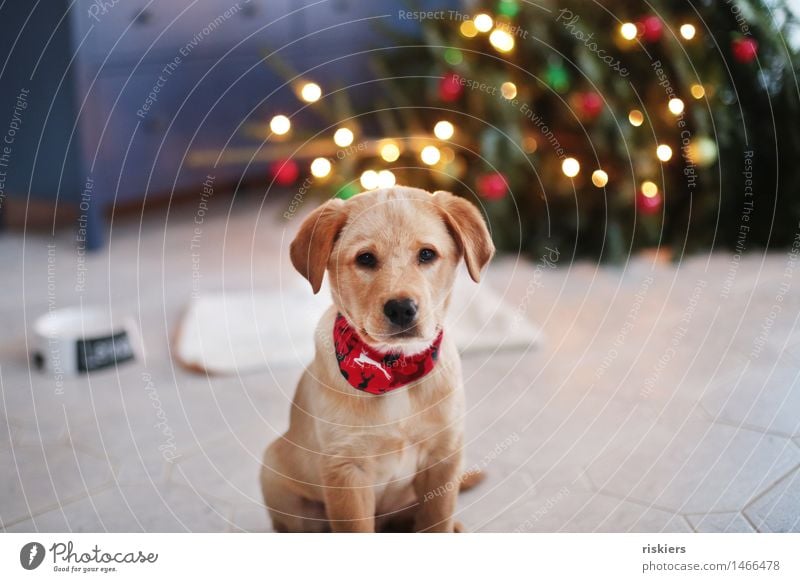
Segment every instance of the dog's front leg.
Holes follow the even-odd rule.
[[[420,470],[414,480],[414,487],[419,505],[415,526],[416,531],[425,532],[447,532],[452,533],[454,529],[454,515],[460,483],[461,465],[461,451],[455,451],[446,456],[429,459],[428,466]]]
[[[339,457],[333,457],[324,465],[322,475],[326,513],[332,530],[336,532],[375,532],[375,498],[370,465]]]

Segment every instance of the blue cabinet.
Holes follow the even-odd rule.
[[[102,245],[106,234],[105,218],[116,204],[129,204],[199,189],[207,175],[214,175],[217,185],[266,174],[264,164],[195,162],[191,154],[197,150],[212,151],[255,143],[242,129],[249,122],[268,120],[276,112],[292,113],[301,106],[290,89],[264,58],[273,51],[298,71],[314,69],[310,76],[326,87],[370,80],[368,49],[388,43],[373,25],[380,20],[396,26],[399,3],[380,0],[77,0],[73,3],[50,0],[46,9],[36,8],[31,16],[29,3],[7,3],[0,13],[1,46],[8,49],[18,29],[25,32],[1,80],[7,88],[28,83],[39,104],[30,114],[30,141],[21,145],[17,156],[30,162],[5,187],[16,194],[44,197],[79,206],[90,249]],[[368,100],[375,91],[366,85],[353,90]],[[424,5],[454,5],[454,0],[424,1]],[[4,96],[0,116],[8,112],[12,102]],[[38,146],[47,156],[33,163]],[[93,185],[85,194],[87,181]]]

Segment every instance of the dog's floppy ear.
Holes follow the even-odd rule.
[[[495,249],[489,232],[482,216],[476,206],[464,199],[444,191],[436,191],[434,195],[449,229],[464,256],[468,271],[471,277],[475,282],[479,282],[482,270],[493,256]]]
[[[326,267],[336,239],[347,218],[347,214],[344,209],[344,201],[340,199],[331,199],[316,209],[305,219],[290,246],[290,257],[293,265],[299,273],[309,281],[315,294],[320,290]]]

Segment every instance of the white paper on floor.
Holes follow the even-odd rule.
[[[313,295],[308,285],[304,284],[279,291],[267,292],[229,291],[205,294],[191,301],[183,317],[174,345],[176,360],[188,368],[218,375],[256,372],[270,367],[291,365],[304,366],[312,359],[314,347],[313,334],[319,319],[331,303],[329,289],[324,285],[319,294]],[[499,295],[485,284],[474,284],[461,269],[454,288],[445,333],[452,333],[461,354],[483,351],[526,349],[542,340],[540,330],[525,318],[524,310],[506,304]]]

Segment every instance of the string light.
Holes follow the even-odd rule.
[[[383,160],[387,162],[394,162],[399,158],[400,154],[400,150],[398,146],[393,142],[387,142],[382,146],[380,150],[380,154]]]
[[[283,115],[276,115],[271,119],[270,124],[270,128],[273,133],[277,135],[284,135],[290,131],[291,125],[289,118]]]
[[[714,163],[718,156],[718,149],[716,143],[710,138],[701,136],[691,142],[685,150],[688,159],[692,162],[702,167],[707,167]]]
[[[642,112],[638,109],[634,109],[629,112],[628,119],[631,125],[638,127],[642,125],[644,121],[644,116]]]
[[[454,128],[453,124],[448,121],[443,120],[436,123],[434,127],[434,134],[438,139],[443,140],[447,140],[451,138],[454,134]]]
[[[638,33],[637,27],[634,23],[630,22],[626,22],[621,25],[620,29],[620,33],[623,38],[627,40],[632,40],[636,38]]]
[[[656,149],[656,154],[659,160],[663,162],[666,162],[670,160],[672,156],[672,150],[669,145],[661,144]]]
[[[604,171],[600,169],[596,169],[592,174],[591,179],[594,186],[601,188],[605,186],[608,182],[608,174]]]
[[[700,84],[693,84],[690,89],[691,95],[696,99],[702,99],[705,95],[705,88]]]
[[[509,100],[514,99],[517,94],[517,89],[516,85],[512,82],[504,82],[501,86],[501,93],[503,97]]]
[[[339,128],[334,134],[333,138],[336,145],[340,147],[346,147],[353,143],[354,135],[352,131],[346,128]]]
[[[574,158],[566,158],[562,163],[562,171],[567,177],[572,178],[578,175],[580,169],[580,165],[578,161]]]
[[[322,91],[319,85],[312,82],[310,82],[303,85],[301,89],[301,98],[308,103],[312,103],[318,101],[322,95]]]
[[[493,27],[494,23],[492,18],[488,14],[482,13],[475,16],[474,21],[474,25],[477,31],[484,33],[489,31]]]
[[[438,148],[432,145],[430,145],[423,148],[420,154],[421,159],[425,164],[430,165],[434,165],[438,163],[441,157],[441,153]]]
[[[319,178],[323,178],[329,175],[331,170],[331,164],[329,160],[325,158],[320,157],[313,160],[310,166],[310,170],[313,176]]]
[[[525,152],[529,154],[534,153],[538,148],[538,143],[536,139],[532,136],[526,136],[523,140],[522,145]]]
[[[644,196],[650,198],[655,198],[658,194],[658,186],[654,182],[650,181],[644,181],[641,185],[641,191]]]
[[[362,186],[365,190],[371,190],[375,189],[379,187],[380,181],[379,175],[376,171],[372,170],[367,170],[362,173],[360,178],[360,182]]]
[[[395,175],[389,170],[381,170],[377,175],[379,188],[388,188],[395,185],[396,181]]]
[[[489,41],[493,47],[500,52],[510,52],[514,47],[515,42],[513,37],[507,32],[501,29],[496,29],[490,34]]]
[[[687,40],[690,40],[694,38],[696,34],[696,29],[694,25],[686,23],[680,26],[679,30],[682,37]]]
[[[478,30],[472,20],[467,20],[461,23],[460,32],[464,37],[471,38],[475,37],[478,33]]]
[[[684,104],[682,100],[678,98],[671,98],[668,103],[668,108],[671,113],[677,116],[681,114],[684,110]]]

